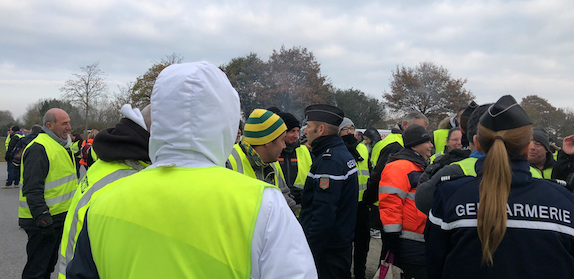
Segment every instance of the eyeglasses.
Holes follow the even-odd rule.
[[[347,127],[345,127],[340,130],[342,131],[355,131],[355,127],[349,127],[351,128]]]

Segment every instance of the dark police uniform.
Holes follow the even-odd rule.
[[[481,244],[477,231],[477,221],[480,177],[474,178],[463,178],[442,184],[436,190],[433,206],[430,212],[426,235],[427,249],[427,267],[429,278],[574,278],[574,198],[565,187],[547,180],[532,178],[527,160],[523,157],[510,160],[513,173],[511,189],[507,204],[507,212],[508,218],[506,234],[493,256],[493,266],[481,265]],[[484,159],[477,160],[477,168],[480,173]]]
[[[530,171],[529,162],[515,150],[509,152],[508,148],[517,148],[510,144],[507,148],[512,176],[509,195],[506,204],[506,230],[500,243],[493,254],[491,264],[482,264],[482,246],[477,230],[480,195],[489,195],[494,193],[480,193],[480,187],[484,162],[489,158],[489,149],[485,150],[485,158],[478,159],[475,165],[477,177],[463,178],[440,185],[435,192],[433,206],[428,216],[429,222],[425,236],[427,247],[427,268],[428,278],[574,278],[574,227],[572,214],[574,210],[574,197],[565,187],[546,180],[533,178]],[[481,116],[479,123],[497,135],[481,146],[485,147],[500,140],[506,145],[505,134],[498,132],[523,127],[531,127],[531,122],[528,116],[512,96],[507,95],[502,97]]]
[[[358,204],[358,177],[356,163],[344,144],[343,140],[337,135],[330,135],[317,138],[312,143],[312,151],[316,158],[312,165],[304,186],[302,197],[302,208],[300,216],[300,220],[316,262],[319,278],[350,278],[351,259],[357,208]],[[317,119],[310,113],[306,113],[309,121],[321,121],[331,124],[336,122],[328,122],[329,119]],[[334,109],[328,105],[326,109]]]

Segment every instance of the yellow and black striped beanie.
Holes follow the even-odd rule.
[[[244,129],[244,138],[242,140],[252,145],[262,145],[270,142],[274,140],[287,130],[287,128],[282,119],[276,114],[270,111],[262,109],[255,109],[250,115],[246,122]]]

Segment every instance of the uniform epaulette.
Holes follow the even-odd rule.
[[[330,148],[329,148],[323,153],[322,158],[330,158],[332,156],[332,152]]]

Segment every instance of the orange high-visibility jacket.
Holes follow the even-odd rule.
[[[406,159],[401,159],[390,162],[386,165],[383,171],[379,185],[379,205],[380,217],[383,224],[384,231],[387,233],[401,233],[401,238],[424,242],[424,236],[423,234],[427,218],[427,216],[416,208],[414,199],[418,182],[421,174],[425,170],[419,165]]]

